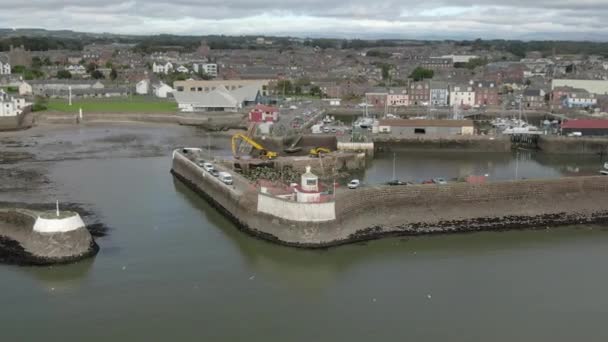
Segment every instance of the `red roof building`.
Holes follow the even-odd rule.
[[[580,132],[584,136],[604,136],[608,135],[608,120],[594,119],[579,119],[577,120],[568,120],[562,123],[561,126],[562,134],[565,135],[576,132]]]
[[[249,112],[249,122],[277,122],[279,118],[279,110],[275,107],[263,105],[258,105]]]

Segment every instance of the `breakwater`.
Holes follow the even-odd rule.
[[[54,213],[40,212],[22,209],[2,209],[0,213],[0,261],[5,263],[25,265],[43,265],[72,262],[95,255],[98,251],[98,247],[79,215],[71,212],[63,212],[60,217],[55,217]]]
[[[425,137],[415,138],[408,138],[384,136],[378,136],[373,139],[376,151],[391,151],[410,150],[414,151],[433,150],[459,151],[482,152],[507,152],[511,151],[512,145],[509,136],[501,136],[497,137],[491,136],[458,136],[442,138]]]
[[[535,229],[570,224],[608,222],[608,177],[576,177],[546,180],[530,180],[499,182],[475,185],[463,183],[440,185],[387,186],[367,187],[355,190],[340,189],[331,201],[323,203],[298,203],[264,193],[236,174],[234,186],[227,186],[207,174],[181,152],[176,151],[173,158],[172,171],[173,175],[212,204],[235,223],[241,230],[258,237],[278,243],[291,246],[313,248],[325,247],[389,236],[413,235],[531,228]],[[315,212],[308,221],[301,214]]]

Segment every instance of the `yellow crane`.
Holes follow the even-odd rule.
[[[232,150],[233,156],[237,159],[239,158],[238,151],[238,140],[242,140],[260,152],[260,157],[263,159],[275,159],[278,155],[276,152],[268,150],[258,143],[245,135],[240,133],[239,133],[232,136],[231,143]]]
[[[317,147],[310,150],[310,155],[315,157],[320,155],[321,154],[327,154],[331,153],[331,150],[327,148],[321,147]]]

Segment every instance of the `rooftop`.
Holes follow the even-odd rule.
[[[608,129],[608,120],[594,119],[579,119],[577,120],[569,120],[562,123],[561,126],[562,128],[571,129]]]
[[[379,126],[405,127],[474,127],[473,121],[469,120],[418,120],[396,119],[390,120],[379,120]]]

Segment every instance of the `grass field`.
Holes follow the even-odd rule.
[[[134,97],[130,98],[94,99],[81,99],[73,100],[73,105],[69,107],[67,99],[50,99],[47,105],[49,111],[55,111],[69,113],[77,113],[81,107],[84,113],[173,113],[177,111],[177,104],[172,101],[161,101],[148,98]]]

